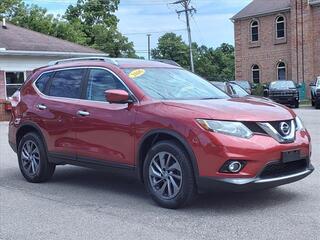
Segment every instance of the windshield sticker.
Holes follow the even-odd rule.
[[[145,74],[145,70],[143,69],[135,69],[137,70],[133,70],[129,75],[129,77],[133,79],[136,78],[137,78]]]

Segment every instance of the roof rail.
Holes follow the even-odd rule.
[[[115,59],[104,57],[85,57],[81,58],[75,58],[63,59],[49,62],[48,65],[48,66],[52,66],[61,64],[70,62],[87,61],[102,61],[116,65],[118,65],[118,63]]]

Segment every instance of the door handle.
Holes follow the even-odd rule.
[[[47,108],[47,106],[43,104],[39,104],[35,106],[40,110],[46,110]]]
[[[77,112],[77,115],[85,117],[90,115],[90,113],[89,112],[80,110],[80,111]]]

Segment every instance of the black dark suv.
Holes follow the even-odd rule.
[[[279,103],[297,108],[299,108],[299,100],[300,102],[299,95],[299,90],[297,85],[292,81],[287,80],[284,80],[280,81],[276,81],[272,82],[267,86],[265,86],[264,95],[269,98],[278,103]]]
[[[320,76],[316,81],[311,84],[310,83],[311,90],[312,106],[314,106],[318,109],[320,109]]]

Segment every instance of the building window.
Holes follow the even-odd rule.
[[[24,82],[25,80],[25,72],[7,72],[5,73],[6,85],[6,96],[7,98],[12,96],[20,87]]]
[[[276,19],[276,35],[278,39],[286,37],[285,36],[285,18],[282,16],[278,16]]]
[[[251,22],[251,40],[252,42],[256,42],[259,41],[259,25],[258,21],[255,20]]]
[[[252,81],[257,84],[261,83],[260,82],[260,67],[257,65],[253,65],[251,69],[252,73]]]
[[[286,80],[286,64],[283,62],[279,62],[277,66],[278,80]]]

